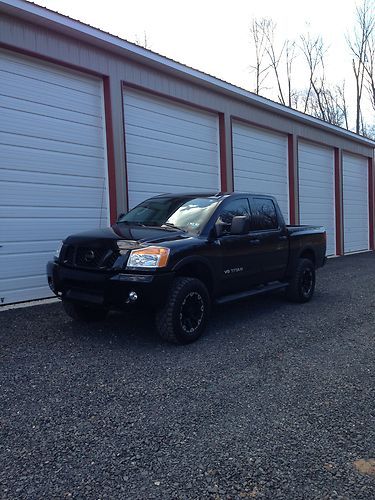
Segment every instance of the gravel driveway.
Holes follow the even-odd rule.
[[[72,498],[77,499],[221,498],[314,499],[375,499],[375,424],[375,255],[367,253],[331,260],[318,274],[318,284],[314,301],[304,305],[289,304],[279,295],[258,298],[216,309],[208,332],[200,341],[185,348],[159,342],[151,318],[112,314],[106,322],[87,326],[78,325],[64,315],[59,303],[0,312],[0,370],[1,390],[0,413],[0,499]]]

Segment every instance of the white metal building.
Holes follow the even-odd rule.
[[[263,98],[79,22],[22,0],[0,0],[0,303],[5,304],[50,296],[45,276],[45,266],[61,239],[74,232],[108,225],[117,215],[148,197],[162,192],[203,191],[245,191],[271,194],[276,196],[287,222],[325,225],[328,237],[327,254],[333,255],[374,249],[374,142]]]

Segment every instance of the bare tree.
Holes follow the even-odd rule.
[[[285,46],[285,60],[286,70],[287,86],[287,90],[288,106],[292,108],[293,97],[295,93],[292,86],[292,72],[293,64],[297,56],[296,51],[296,43],[293,41],[287,40]]]
[[[326,55],[328,50],[321,36],[312,35],[308,32],[300,36],[300,44],[286,39],[280,40],[277,36],[277,25],[271,18],[262,18],[252,20],[251,30],[255,55],[255,62],[251,67],[255,74],[255,93],[264,95],[265,90],[273,92],[275,99],[284,104],[336,125],[351,129],[350,124],[351,114],[347,103],[345,81],[338,83],[328,82],[326,68]],[[356,97],[355,102],[351,107],[355,116],[355,128],[356,132],[370,135],[374,133],[374,126],[365,123],[362,114],[362,106],[365,113],[364,99],[368,97],[375,112],[375,0],[360,0],[362,4],[356,8],[355,27],[350,37],[346,37],[351,52],[353,72],[355,77],[356,89]],[[302,55],[307,64],[306,84],[303,88],[297,89],[293,87],[293,71],[295,59]]]
[[[150,49],[150,47],[146,31],[145,30],[142,36],[138,35],[135,36],[134,43],[139,46],[148,49]]]
[[[336,85],[335,89],[336,93],[336,103],[338,108],[341,113],[342,116],[343,124],[348,131],[349,129],[349,111],[346,99],[346,83],[344,80],[341,85]]]
[[[363,124],[363,135],[366,137],[375,141],[375,124],[373,125],[371,125]]]
[[[268,27],[272,21],[267,18],[262,18],[260,19],[253,19],[250,31],[254,46],[255,58],[255,64],[250,66],[252,71],[255,73],[255,83],[254,92],[259,95],[264,88],[264,84],[268,76],[270,67],[269,63],[266,62],[267,48],[267,38],[266,34],[268,30]]]
[[[312,103],[314,110],[316,107],[322,120],[327,120],[325,105],[327,101],[327,95],[325,95],[325,75],[324,58],[326,51],[322,37],[320,36],[313,37],[309,32],[305,35],[301,35],[301,48],[302,52],[305,57],[308,66],[309,76],[308,88],[305,97],[304,108],[303,112],[307,112]]]
[[[301,50],[305,58],[308,68],[309,75],[308,86],[304,92],[299,92],[297,107],[305,112],[335,125],[349,127],[348,109],[345,92],[345,81],[340,85],[331,85],[326,78],[325,63],[325,57],[327,50],[321,36],[312,36],[309,32],[301,37]]]
[[[306,109],[306,113],[313,116],[335,125],[348,128],[348,111],[345,98],[342,93],[342,87],[338,85],[331,88],[326,86],[319,90],[319,100],[316,93],[311,91],[308,96],[308,89],[303,90],[298,92],[294,98],[294,104],[297,109],[301,109],[302,104]]]
[[[345,94],[345,84],[340,85],[336,85],[331,88],[325,86],[322,91],[322,96],[325,108],[326,118],[328,122],[341,127],[349,128],[348,119],[348,111]]]
[[[270,67],[273,71],[276,83],[278,90],[278,99],[281,104],[286,104],[282,85],[281,81],[280,70],[280,65],[283,55],[286,44],[286,40],[282,45],[281,49],[277,50],[275,43],[275,35],[276,25],[271,19],[264,28],[265,28],[266,47],[266,51],[269,61]]]
[[[369,55],[369,43],[375,28],[375,17],[372,0],[362,0],[362,4],[356,7],[356,24],[352,35],[347,37],[347,42],[352,54],[352,66],[355,79],[356,97],[356,118],[355,127],[356,133],[361,133],[363,128],[362,111],[362,101],[366,71],[366,66]]]
[[[366,87],[372,108],[375,112],[375,28],[374,31],[369,39],[368,43],[368,47],[367,56],[365,63],[365,73]]]
[[[285,105],[292,106],[292,98],[293,94],[292,83],[292,69],[296,54],[296,43],[289,40],[284,40],[281,45],[276,42],[276,34],[277,26],[272,19],[267,18],[253,19],[251,31],[253,37],[256,50],[256,63],[251,67],[256,73],[256,93],[260,93],[263,89],[262,86],[272,73],[278,94],[277,98],[280,103]]]

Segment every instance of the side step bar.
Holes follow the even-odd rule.
[[[274,282],[269,284],[261,286],[256,287],[250,290],[223,296],[216,299],[216,304],[222,304],[234,301],[252,296],[258,295],[272,291],[284,289],[288,287],[289,283]]]

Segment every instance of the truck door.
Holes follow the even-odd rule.
[[[250,198],[251,214],[250,235],[258,241],[259,248],[261,255],[261,262],[262,274],[265,281],[275,281],[283,278],[288,263],[289,253],[289,242],[285,225],[278,216],[276,207],[273,200],[269,198],[258,196],[254,196]]]
[[[223,204],[219,212],[218,217],[219,222],[224,224],[224,229],[217,241],[219,245],[221,259],[220,280],[220,285],[221,293],[229,293],[248,289],[259,280],[260,268],[260,248],[256,243],[254,246],[252,237],[248,232],[247,234],[235,235],[230,234],[231,223],[234,216],[241,216],[245,215],[250,217],[250,211],[248,199],[244,197],[229,200]]]

